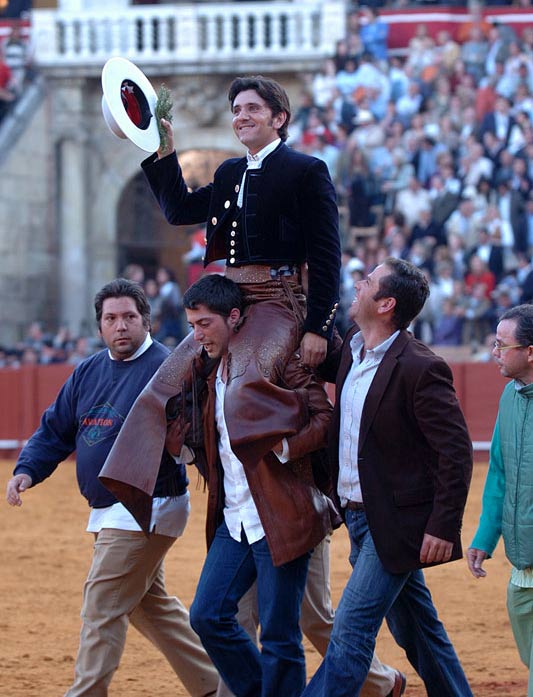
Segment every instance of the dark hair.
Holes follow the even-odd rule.
[[[116,298],[129,297],[133,299],[137,309],[141,316],[144,327],[150,331],[150,307],[143,289],[139,283],[122,278],[118,278],[105,285],[96,295],[94,300],[94,304],[97,324],[99,329],[101,328],[101,321],[104,301],[109,298]]]
[[[271,110],[274,117],[284,112],[286,115],[286,119],[284,123],[278,130],[278,134],[282,141],[286,140],[288,136],[288,128],[291,117],[291,111],[289,99],[287,94],[283,87],[277,82],[260,75],[259,76],[241,77],[234,79],[230,86],[228,93],[228,98],[232,108],[235,99],[239,93],[248,90],[254,90],[267,104]]]
[[[217,274],[209,274],[201,278],[188,288],[183,297],[183,304],[186,309],[195,310],[201,305],[205,306],[208,310],[227,318],[233,308],[239,309],[242,314],[243,306],[243,296],[238,285],[228,278]]]
[[[391,270],[391,274],[380,279],[380,288],[374,296],[374,301],[381,298],[392,297],[396,299],[396,303],[392,319],[397,329],[406,329],[415,317],[420,313],[429,294],[429,286],[427,278],[420,269],[410,262],[392,257],[388,257],[383,263]]]
[[[519,305],[509,309],[503,313],[499,320],[500,322],[504,320],[516,320],[515,338],[521,346],[528,346],[533,345],[533,304],[528,303]]]

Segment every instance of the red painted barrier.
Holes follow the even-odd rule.
[[[469,10],[465,7],[448,7],[443,4],[431,7],[401,8],[388,8],[380,10],[380,18],[390,25],[389,33],[388,46],[392,51],[404,49],[408,46],[410,39],[414,36],[417,25],[422,24],[427,25],[429,35],[435,39],[439,31],[446,30],[450,32],[451,37],[457,40],[461,29],[471,18]],[[504,6],[490,6],[483,9],[482,14],[485,21],[489,24],[497,22],[512,27],[520,38],[524,28],[533,22],[533,9]]]
[[[19,369],[0,369],[0,412],[3,416],[0,420],[0,456],[13,456],[39,424],[42,413],[47,406],[52,403],[59,389],[72,371],[72,366],[64,364],[45,366],[25,366]],[[481,444],[490,441],[500,395],[506,382],[493,363],[483,363],[467,362],[456,363],[450,362],[457,394],[465,415],[472,440],[477,444],[477,450],[487,452]],[[330,384],[327,391],[333,399],[334,388]]]

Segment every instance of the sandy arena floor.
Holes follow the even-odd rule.
[[[5,501],[0,506],[0,526],[2,541],[0,548],[0,697],[61,697],[71,682],[78,641],[81,590],[91,558],[91,536],[84,532],[88,510],[77,490],[73,462],[63,463],[49,480],[25,494],[22,509],[10,508]],[[527,671],[518,659],[505,607],[506,588],[509,570],[500,546],[495,557],[487,564],[488,578],[477,581],[470,576],[465,560],[427,571],[426,576],[440,614],[462,661],[476,697],[526,697]],[[123,697],[179,697],[187,694],[161,655],[131,628],[122,662],[112,684],[110,694]],[[191,602],[205,553],[203,527],[206,495],[195,488],[196,474],[191,472],[192,514],[184,537],[178,541],[167,557],[166,566],[167,588],[187,604]],[[384,626],[377,642],[381,659],[408,673],[407,697],[421,697],[426,691]],[[332,537],[332,592],[337,602],[349,572],[347,535],[341,528]],[[486,467],[478,464],[475,471],[464,527],[464,546],[469,543],[477,522]],[[306,644],[308,671],[311,675],[320,662],[318,654]],[[13,465],[3,460],[0,464],[2,475],[2,496]]]

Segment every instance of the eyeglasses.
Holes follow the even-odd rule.
[[[519,344],[513,345],[506,345],[502,344],[497,340],[496,339],[493,343],[493,350],[500,352],[500,353],[509,349],[518,348],[524,348],[524,346]]]

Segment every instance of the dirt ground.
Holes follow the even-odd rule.
[[[73,462],[63,463],[49,480],[25,494],[23,507],[15,509],[2,502],[0,509],[0,697],[61,697],[71,682],[77,646],[82,585],[91,559],[91,536],[84,532],[88,510],[77,490]],[[509,569],[500,546],[494,558],[487,564],[488,578],[476,581],[469,575],[465,560],[427,571],[426,577],[441,617],[458,652],[476,697],[526,697],[527,671],[518,659],[505,607],[505,598]],[[123,697],[179,697],[187,694],[160,654],[131,628],[122,663],[113,681],[110,694]],[[192,514],[186,532],[169,553],[166,564],[167,588],[187,604],[191,602],[205,553],[203,526],[206,495],[195,487],[197,477],[191,476]],[[425,694],[422,684],[384,626],[378,640],[379,657],[405,672],[409,678],[405,697],[420,697]],[[332,592],[336,603],[349,573],[347,535],[341,528],[334,534],[332,544]],[[481,493],[487,466],[476,465],[464,526],[464,545],[470,541],[479,515]],[[308,673],[312,674],[319,664],[319,655],[306,643]],[[12,463],[3,461],[0,465],[2,494],[12,469]]]

